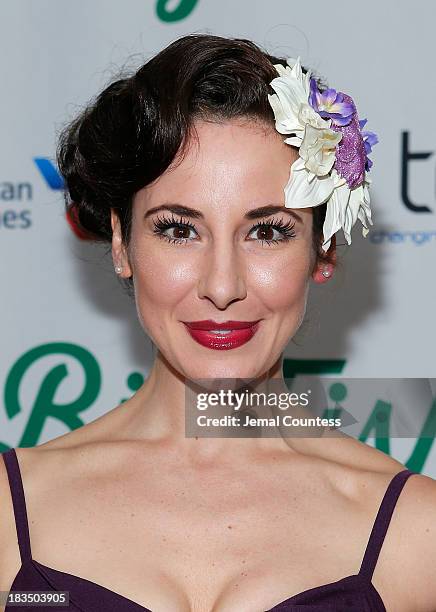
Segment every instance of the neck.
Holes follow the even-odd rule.
[[[236,456],[245,455],[264,450],[279,449],[283,447],[283,440],[278,432],[278,438],[251,436],[249,432],[242,437],[207,437],[203,436],[187,437],[185,433],[185,419],[195,418],[195,411],[189,398],[199,391],[213,392],[214,388],[198,388],[198,381],[188,380],[171,366],[159,350],[148,377],[141,387],[131,399],[124,403],[122,409],[126,417],[122,429],[122,436],[131,439],[157,442],[177,450],[181,460],[186,459],[192,462],[212,462],[214,457],[226,457],[232,462]],[[248,382],[250,390],[260,390],[267,393],[269,388],[275,392],[288,391],[283,378],[283,354],[271,368],[254,379],[239,379],[219,378],[225,383],[226,388],[237,389]],[[224,413],[230,414],[228,408],[224,408]],[[207,379],[212,383],[219,379]]]

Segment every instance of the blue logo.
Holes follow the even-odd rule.
[[[55,190],[62,190],[64,187],[64,183],[63,179],[55,165],[50,159],[41,157],[35,157],[34,161],[37,167],[47,184],[50,189]]]
[[[377,245],[386,243],[391,244],[403,244],[408,243],[417,246],[421,246],[427,243],[436,242],[436,230],[425,231],[423,230],[412,230],[402,231],[396,230],[394,231],[382,230],[370,231],[369,236],[370,242]]]

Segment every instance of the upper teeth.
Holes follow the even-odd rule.
[[[233,330],[210,330],[211,333],[220,334],[227,334],[231,332]]]

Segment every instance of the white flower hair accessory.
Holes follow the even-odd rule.
[[[331,237],[342,227],[347,244],[351,244],[351,229],[358,218],[361,222],[363,236],[368,234],[368,225],[372,225],[369,191],[368,187],[371,181],[365,176],[373,164],[368,156],[378,139],[374,132],[362,131],[367,119],[359,121],[354,101],[348,95],[330,88],[320,92],[316,81],[308,70],[304,75],[299,57],[286,59],[288,66],[274,65],[279,75],[269,83],[276,93],[267,96],[274,113],[276,130],[281,134],[291,135],[283,141],[299,149],[299,157],[291,164],[290,177],[285,187],[285,207],[292,208],[314,207],[327,202],[326,214],[323,229],[323,250],[327,251],[331,243]]]

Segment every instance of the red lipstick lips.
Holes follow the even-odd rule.
[[[212,320],[205,320],[188,322],[184,322],[185,325],[192,338],[200,344],[209,348],[219,350],[229,350],[241,346],[250,340],[256,332],[259,326],[260,319],[256,321],[227,321],[219,323]]]

